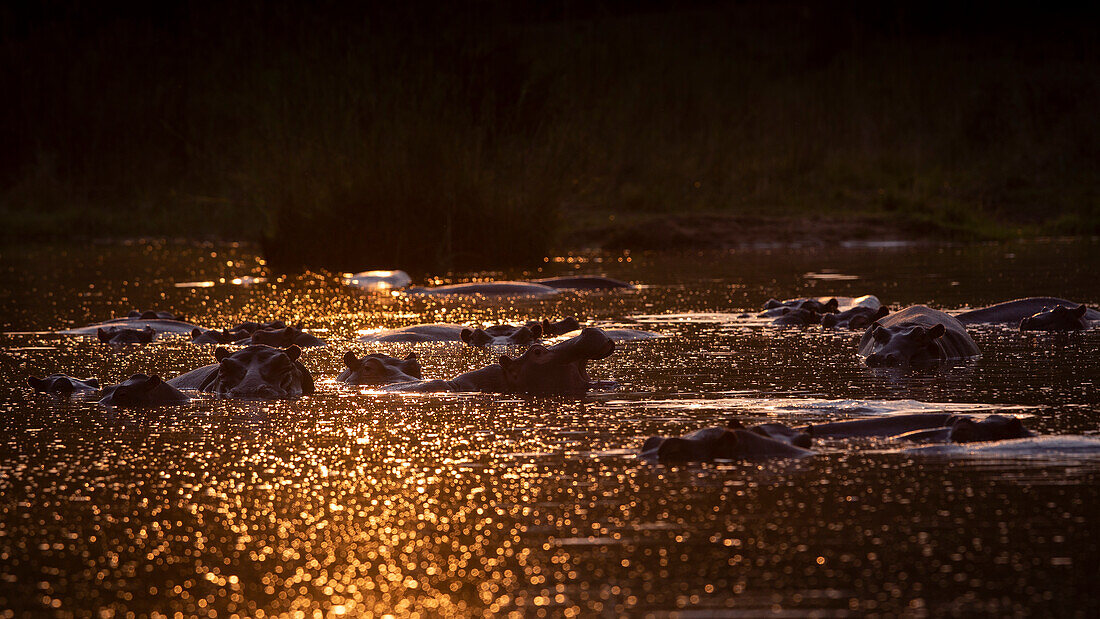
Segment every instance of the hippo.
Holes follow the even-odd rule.
[[[562,290],[600,290],[623,289],[635,289],[636,287],[630,283],[602,276],[565,276],[530,280],[534,283]]]
[[[176,388],[155,375],[151,376],[139,373],[132,376],[120,384],[104,388],[102,397],[99,401],[99,405],[118,407],[142,407],[181,404],[187,404],[191,399]]]
[[[126,317],[130,319],[160,320],[181,321],[181,317],[177,316],[170,312],[165,311],[149,310],[144,311],[138,310],[131,310]]]
[[[860,340],[858,350],[868,366],[897,366],[931,364],[950,359],[965,359],[979,356],[980,352],[976,344],[959,321],[942,312],[918,305],[907,308],[873,323],[865,332]]]
[[[409,294],[425,296],[490,296],[543,297],[557,295],[560,290],[550,286],[536,283],[516,281],[498,281],[494,282],[475,282],[442,286],[426,288],[422,287],[414,287],[406,289]]]
[[[198,345],[207,344],[231,344],[244,338],[250,337],[248,333],[237,332],[226,330],[204,330],[196,328],[191,331],[191,342]]]
[[[411,279],[406,272],[399,270],[370,270],[348,275],[343,278],[344,284],[370,291],[386,291],[404,288],[411,283]]]
[[[357,358],[352,351],[348,351],[343,358],[346,367],[337,378],[336,381],[356,385],[375,385],[414,381],[422,378],[421,367],[415,353],[411,353],[403,359],[399,359],[383,354],[369,354],[361,359]]]
[[[135,317],[117,318],[83,327],[59,331],[59,334],[97,337],[99,329],[107,329],[120,327],[134,329],[143,329],[147,327],[151,328],[158,333],[181,334],[189,334],[196,328],[206,330],[201,326],[173,319],[153,318],[140,317],[149,313],[147,312]]]
[[[871,324],[889,314],[889,308],[881,304],[877,309],[866,306],[855,306],[842,312],[825,314],[820,317],[820,322],[823,328],[833,328],[854,330],[865,329]]]
[[[191,371],[167,381],[169,385],[181,389],[194,389],[233,398],[280,398],[314,393],[314,383],[312,375],[298,360],[302,351],[296,344],[284,349],[261,345],[251,345],[245,348],[232,352],[222,347],[216,348],[214,356],[217,362]]]
[[[820,324],[824,317],[819,313],[811,309],[799,308],[791,308],[783,307],[778,309],[787,310],[772,320],[771,324],[775,326],[790,327],[803,327],[815,324]]]
[[[28,377],[27,382],[36,392],[40,392],[68,396],[75,392],[82,392],[98,390],[100,386],[99,381],[95,378],[80,379],[60,374],[53,374],[43,378],[32,376]]]
[[[582,329],[579,321],[574,317],[571,316],[556,322],[551,322],[545,318],[541,323],[541,330],[544,337],[554,337]],[[530,328],[539,323],[536,321],[529,321],[526,326]]]
[[[287,347],[293,345],[301,347],[309,347],[326,346],[325,341],[303,331],[298,328],[289,326],[279,329],[263,329],[254,331],[249,338],[235,343],[243,345],[260,344],[275,347]]]
[[[460,333],[461,340],[471,346],[480,347],[516,345],[528,345],[539,339],[542,334],[541,324],[535,323],[529,326],[496,325],[484,328],[463,328]]]
[[[461,334],[466,327],[462,325],[443,323],[433,323],[431,324],[417,325],[395,329],[387,329],[361,336],[358,341],[367,342],[400,343],[447,342],[457,342],[462,341]]]
[[[773,457],[784,458],[799,458],[813,455],[813,451],[797,445],[787,440],[778,440],[765,431],[756,431],[739,427],[706,427],[680,437],[650,436],[642,446],[640,457],[661,462],[681,462],[752,459]]]
[[[517,359],[502,354],[496,364],[462,374],[450,380],[413,381],[391,385],[386,388],[391,391],[436,392],[441,391],[464,392],[518,393],[540,395],[582,396],[593,384],[585,369],[586,361],[606,358],[615,350],[615,344],[598,328],[585,328],[577,336],[549,347],[536,343]]]
[[[897,440],[929,442],[953,442],[960,443],[993,441],[1029,437],[1034,435],[1025,428],[1018,418],[993,414],[981,419],[963,415],[944,413],[917,413],[892,415],[811,425],[794,429],[815,438],[862,438],[879,437]]]
[[[621,329],[601,328],[605,335],[614,342],[626,342],[656,339],[664,337],[664,335],[656,332],[634,329]]]
[[[809,310],[821,314],[838,312],[839,300],[835,297],[822,297],[818,298],[792,299],[781,301],[770,299],[764,304],[764,311],[760,313],[758,317],[776,317],[781,316],[793,309],[800,309]]]
[[[287,328],[288,324],[281,320],[274,320],[266,322],[245,321],[229,329],[230,332],[247,334],[240,339],[259,330],[277,330]],[[301,330],[303,325],[300,321],[294,328]]]
[[[1023,319],[1032,318],[1037,314],[1052,310],[1059,305],[1071,309],[1077,309],[1081,304],[1063,299],[1050,297],[1030,297],[1001,303],[987,307],[960,313],[955,317],[963,324],[995,323],[1022,325]],[[1092,322],[1100,321],[1100,312],[1088,307],[1080,319],[1085,321]],[[1043,326],[1048,319],[1042,319],[1031,324],[1037,329],[1048,329]]]
[[[1090,309],[1083,305],[1072,308],[1059,305],[1047,308],[1031,316],[1024,318],[1020,321],[1020,331],[1075,331],[1090,328],[1090,322],[1084,318]]]
[[[148,326],[141,330],[117,326],[97,329],[97,337],[99,341],[114,346],[118,346],[126,344],[149,344],[154,338],[156,333],[155,330]]]

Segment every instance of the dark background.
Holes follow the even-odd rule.
[[[575,231],[655,215],[694,213],[794,218],[875,216],[924,232],[967,238],[1099,232],[1100,66],[1095,39],[1097,9],[1022,3],[496,2],[370,4],[343,2],[81,2],[6,3],[0,10],[0,72],[5,86],[0,121],[0,203],[5,241],[146,235],[262,240],[270,262],[287,267],[448,269],[536,263],[553,247],[568,247]]]

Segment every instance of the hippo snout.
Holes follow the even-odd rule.
[[[287,394],[283,391],[267,384],[254,385],[256,386],[245,387],[239,386],[229,390],[227,393],[230,397],[250,399],[248,398],[261,399],[280,398]]]
[[[894,353],[873,353],[866,358],[866,364],[871,367],[892,366],[902,365],[900,356]]]

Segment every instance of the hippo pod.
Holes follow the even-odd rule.
[[[391,391],[422,392],[479,392],[582,396],[592,385],[586,370],[587,361],[606,358],[614,351],[615,345],[600,329],[586,328],[574,337],[550,347],[535,344],[516,359],[502,354],[496,364],[462,374],[450,380],[413,381],[391,385],[387,389]]]
[[[865,332],[860,341],[858,351],[868,366],[896,366],[933,364],[949,359],[964,359],[978,356],[980,352],[976,344],[959,321],[945,313],[922,306],[912,306],[873,323]]]
[[[399,359],[383,354],[369,354],[360,359],[351,350],[342,357],[346,367],[340,374],[336,381],[354,385],[375,385],[414,381],[422,378],[421,366],[415,353],[411,353],[403,359]]]
[[[156,375],[150,376],[138,373],[120,384],[104,388],[102,397],[99,401],[99,405],[118,407],[142,407],[180,404],[184,404],[190,401],[189,397]]]
[[[524,326],[496,325],[484,328],[463,328],[460,333],[460,339],[471,346],[480,347],[517,345],[521,346],[530,344],[542,336],[542,325],[536,322]]]
[[[811,425],[794,429],[814,438],[868,438],[875,437],[906,441],[967,443],[1006,440],[1033,436],[1016,417],[992,415],[979,419],[969,416],[944,413],[919,413],[890,415],[868,419],[860,419]]]
[[[1089,310],[1084,304],[1073,308],[1060,305],[1045,308],[1031,316],[1022,319],[1020,323],[1020,331],[1070,331],[1083,330],[1089,328],[1090,324],[1085,318]]]
[[[263,345],[252,345],[234,352],[221,347],[217,348],[214,355],[217,362],[189,372],[167,381],[169,385],[181,389],[194,389],[205,392],[212,392],[226,397],[249,398],[280,398],[314,393],[314,383],[312,375],[298,360],[302,350],[297,346],[289,346],[286,350]]]
[[[153,328],[147,326],[141,330],[123,327],[114,327],[98,328],[96,333],[98,341],[115,346],[129,344],[148,344],[154,339],[156,332]]]
[[[1081,304],[1063,299],[1050,297],[1028,297],[960,313],[956,318],[963,324],[999,323],[1020,325],[1021,330],[1076,330],[1086,328],[1092,323],[1100,321],[1100,312],[1087,307],[1079,317],[1073,314],[1080,311]],[[1059,306],[1073,311],[1067,313],[1057,310]]]
[[[53,374],[43,378],[32,376],[27,379],[28,384],[37,392],[49,393],[67,396],[75,392],[95,391],[100,387],[99,382],[96,378],[80,379],[65,375]]]
[[[733,420],[727,427],[708,427],[697,430],[681,437],[649,437],[642,446],[640,457],[663,462],[690,462],[720,460],[734,460],[775,457],[784,458],[798,458],[812,455],[809,437],[803,433],[794,431],[781,424],[763,424],[747,428]]]

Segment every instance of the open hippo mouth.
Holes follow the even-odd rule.
[[[590,382],[585,366],[587,361],[603,359],[614,353],[615,344],[604,332],[596,328],[586,328],[577,336],[549,348],[536,344],[515,360],[503,354],[499,360],[511,390],[517,392],[539,394],[583,394],[589,387]]]

